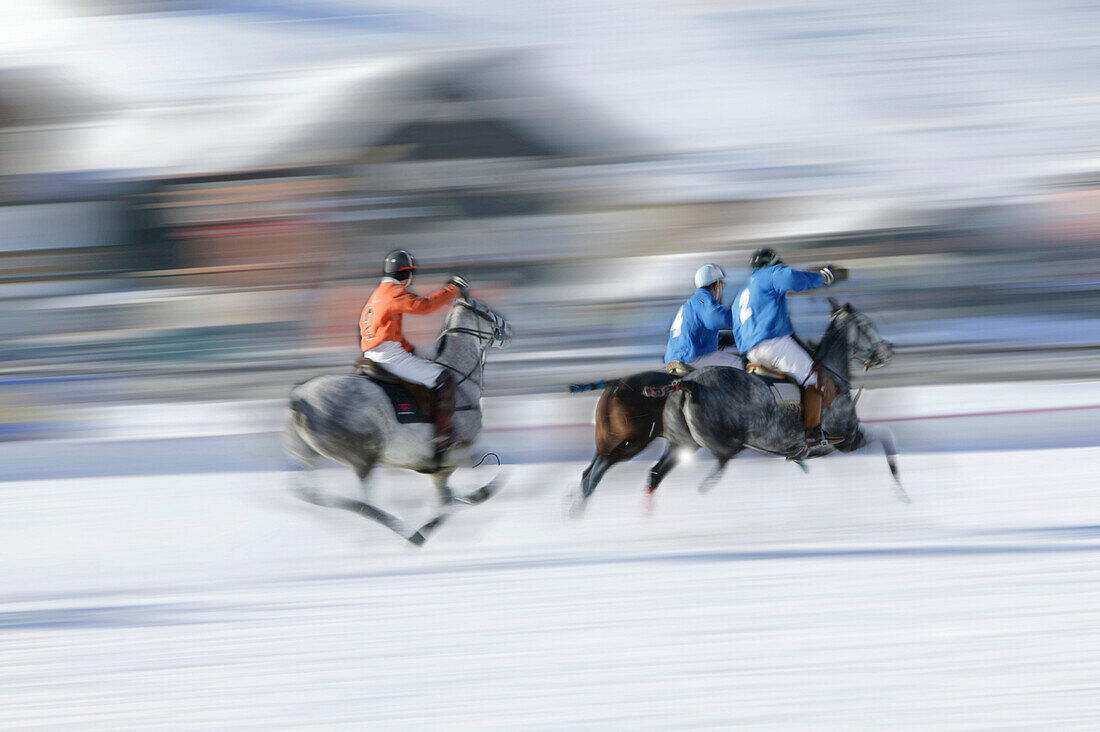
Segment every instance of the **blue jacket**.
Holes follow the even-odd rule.
[[[732,328],[732,313],[730,309],[721,305],[710,291],[700,287],[679,310],[670,328],[669,339],[665,354],[666,364],[674,360],[688,363],[702,356],[718,350],[718,330]]]
[[[737,325],[734,330],[736,343],[739,351],[744,355],[762,341],[792,334],[785,293],[802,291],[823,286],[825,282],[823,275],[818,272],[797,271],[780,264],[757,269],[751,275],[747,287],[740,292],[732,307]]]

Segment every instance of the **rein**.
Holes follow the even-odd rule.
[[[840,316],[844,314],[844,310],[839,310],[831,316],[831,325],[835,327],[831,332],[827,330],[814,352],[813,359],[813,369],[822,371],[831,375],[837,383],[838,394],[845,394],[850,393],[850,379],[844,376],[823,362],[826,351],[832,347],[842,332],[837,322]]]
[[[446,336],[452,334],[470,335],[476,338],[480,345],[480,355],[471,369],[467,372],[463,372],[459,369],[438,360],[434,362],[461,377],[455,383],[456,388],[463,383],[471,379],[479,370],[483,370],[486,362],[488,349],[494,341],[502,340],[501,329],[498,317],[486,312],[475,306],[463,301],[457,301],[456,306],[461,307],[471,312],[484,321],[491,323],[493,328],[489,331],[461,326],[447,327],[440,333],[438,351],[442,351]],[[478,407],[474,404],[456,406],[454,411],[471,411]]]
[[[845,377],[824,363],[823,359],[827,349],[833,347],[834,342],[842,336],[841,326],[838,322],[842,315],[855,318],[857,314],[840,309],[831,316],[831,324],[837,327],[831,332],[827,331],[821,342],[815,350],[813,362],[814,367],[830,374],[838,381],[838,394],[850,394],[851,388],[850,377]],[[865,358],[860,358],[852,348],[847,355],[849,360],[859,360],[865,371],[869,371],[875,364],[873,351],[868,351]]]

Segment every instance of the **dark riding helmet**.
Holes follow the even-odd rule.
[[[764,267],[780,264],[782,263],[777,253],[772,248],[762,248],[755,251],[750,259],[750,266],[753,270]]]
[[[384,263],[384,271],[385,275],[401,281],[407,280],[414,274],[417,267],[415,260],[411,254],[405,250],[399,249],[390,252],[386,257]]]

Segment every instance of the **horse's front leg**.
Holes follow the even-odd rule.
[[[453,502],[454,498],[452,490],[448,487],[448,481],[455,471],[452,469],[447,469],[431,474],[431,479],[436,489],[438,495],[441,508],[444,508]]]
[[[431,534],[443,524],[450,516],[449,508],[454,502],[453,493],[447,484],[454,470],[441,471],[431,474],[432,481],[438,493],[440,502],[440,510],[434,517],[409,536],[407,540],[420,547]]]
[[[881,446],[891,474],[893,478],[895,494],[900,501],[911,504],[911,499],[901,483],[897,461],[897,451],[895,438],[891,430],[884,426],[871,427],[867,426],[861,426],[859,434],[861,442],[851,449],[857,449],[870,442],[878,442]]]
[[[408,530],[402,521],[395,516],[369,503],[367,479],[375,464],[374,459],[360,461],[354,469],[359,478],[361,490],[366,500],[359,500],[317,492],[302,493],[302,498],[316,505],[343,509],[377,522],[414,544],[419,546],[423,541],[418,532],[409,535]]]
[[[731,456],[725,456],[717,455],[718,462],[715,468],[704,479],[698,487],[698,493],[707,493],[716,485],[723,475],[725,468]]]

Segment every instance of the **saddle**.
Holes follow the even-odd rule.
[[[398,422],[403,424],[414,423],[432,423],[433,394],[431,389],[420,384],[403,380],[371,359],[363,357],[357,360],[355,366],[355,375],[368,378],[380,386],[387,395],[393,405]]]
[[[792,381],[787,374],[762,364],[749,362],[745,366],[746,371],[771,381]]]
[[[695,370],[693,367],[679,360],[672,360],[666,366],[666,373],[676,376],[685,376]]]
[[[785,373],[762,364],[750,362],[746,364],[745,370],[765,380],[771,386],[786,383],[801,387],[796,381]],[[827,408],[833,401],[838,393],[837,385],[830,375],[823,369],[817,369],[818,379],[823,394],[822,409]],[[777,393],[777,400],[780,398]]]
[[[745,371],[761,378],[770,386],[774,387],[781,384],[790,384],[800,388],[800,385],[786,374],[762,364],[750,362],[745,364]],[[838,392],[836,384],[829,374],[819,369],[819,380],[823,388],[823,396],[822,409],[827,408],[834,400]],[[668,363],[666,367],[667,373],[680,377],[685,376],[695,370],[691,365],[675,360]],[[798,406],[799,398],[787,399],[778,389],[772,389],[777,401],[782,404],[791,404]]]

